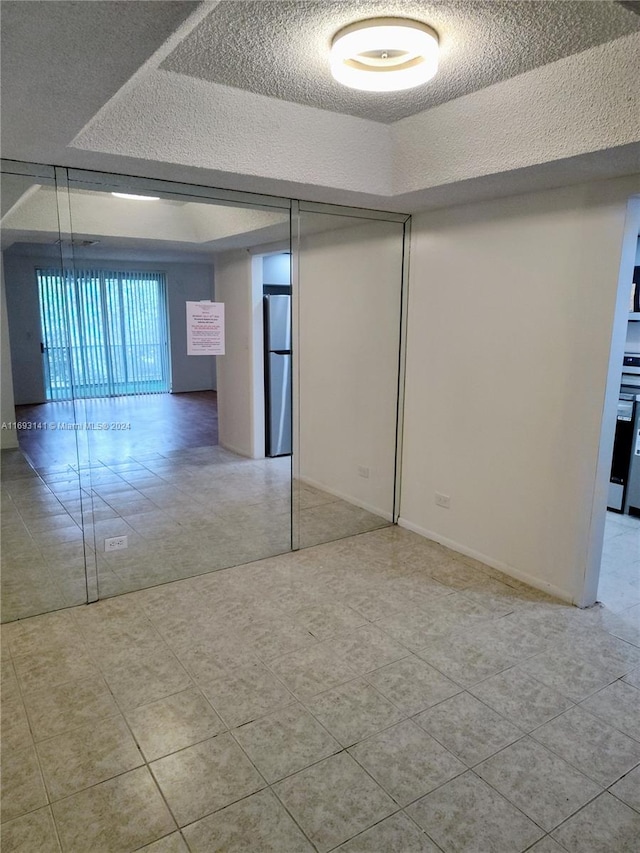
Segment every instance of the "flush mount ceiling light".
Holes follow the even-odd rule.
[[[347,87],[366,91],[385,92],[405,90],[425,83],[435,75],[438,69],[438,35],[432,28],[422,22],[401,18],[375,18],[354,23],[340,30],[333,38],[330,56],[330,64],[333,77]]]
[[[159,197],[145,195],[133,194],[117,192],[111,192],[112,196],[125,199],[150,201],[151,200],[160,200]]]

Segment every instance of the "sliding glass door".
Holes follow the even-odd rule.
[[[169,357],[165,275],[161,272],[112,271],[103,269],[78,269],[62,274],[58,269],[36,269],[40,302],[47,400],[105,397],[169,391]]]

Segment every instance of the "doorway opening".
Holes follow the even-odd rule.
[[[633,480],[640,472],[640,447],[637,417],[640,413],[640,321],[640,291],[637,286],[640,263],[640,197],[632,196],[627,203],[622,240],[600,439],[583,589],[578,606],[589,606],[598,602],[614,614],[624,632],[637,630],[631,625],[640,609],[640,478],[637,498]]]
[[[640,233],[635,248],[635,261],[632,280],[625,283],[628,296],[625,307],[624,354],[620,368],[616,419],[600,575],[598,585],[598,601],[617,613],[623,613],[635,608],[634,613],[640,613]]]

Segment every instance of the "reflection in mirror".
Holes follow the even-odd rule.
[[[264,388],[265,383],[262,314],[263,283],[260,247],[275,242],[288,251],[289,210],[223,204],[173,192],[131,190],[138,198],[112,194],[127,188],[106,183],[89,185],[70,179],[69,198],[73,238],[74,302],[70,315],[78,327],[76,337],[80,358],[74,362],[74,389],[82,423],[102,426],[88,430],[87,485],[92,501],[92,522],[86,531],[97,556],[98,596],[102,598],[228,567],[288,551],[291,547],[291,456],[268,458],[265,453]],[[209,302],[224,304],[225,354],[213,355],[200,345],[204,325],[187,317],[188,302],[200,313]]]
[[[205,197],[206,189],[132,179],[76,174],[60,168],[44,176],[3,175],[3,264],[6,301],[3,305],[3,351],[3,423],[29,422],[31,430],[3,429],[3,620],[10,620],[221,569],[388,525],[394,521],[403,237],[402,222],[311,212],[299,213],[295,285],[293,290],[288,201]],[[201,311],[213,302],[224,305],[225,354],[195,353],[202,327],[188,323],[187,303]],[[296,468],[296,515],[292,520],[292,458]],[[114,196],[128,190],[144,199]]]
[[[24,168],[22,174],[2,172],[2,443],[2,574],[1,581],[2,621],[9,621],[87,601],[86,563],[93,555],[86,552],[83,537],[83,518],[89,499],[80,484],[79,446],[83,440],[74,429],[76,414],[73,398],[50,410],[45,368],[47,356],[42,335],[41,313],[34,257],[44,251],[50,271],[59,278],[62,268],[57,198],[53,171],[39,166],[34,172]],[[57,355],[59,371],[69,371],[68,350],[63,345]],[[64,345],[65,331],[59,329],[59,344]]]
[[[300,548],[384,527],[394,522],[394,499],[400,351],[401,300],[403,269],[403,226],[401,222],[359,219],[340,215],[300,211],[298,221],[298,284],[297,293],[298,391],[299,407],[296,433],[298,444],[295,466],[295,530]]]
[[[277,554],[291,550],[291,454],[267,456],[263,298],[274,285],[271,258],[278,255],[290,269],[288,201],[268,207],[206,200],[199,189],[166,184],[172,191],[147,190],[134,180],[131,193],[158,196],[154,201],[112,195],[127,190],[126,179],[101,176],[86,184],[61,169],[47,181],[9,175],[3,195],[4,258],[8,311],[2,314],[11,336],[11,355],[2,361],[13,381],[18,416],[35,428],[17,434],[3,431],[4,525],[3,619],[8,620],[143,588]],[[224,302],[226,329],[225,355],[191,354],[186,303]],[[3,420],[16,420],[6,390],[13,385],[3,382]]]

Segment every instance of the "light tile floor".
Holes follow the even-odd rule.
[[[640,612],[640,518],[608,511],[605,526],[605,535],[598,593],[598,599],[610,609],[617,612],[633,607],[638,607],[636,613]]]
[[[87,579],[94,600],[96,584],[100,599],[285,552],[291,549],[291,460],[287,457],[258,460],[245,459],[215,445],[97,462],[78,471],[65,464],[34,470],[19,451],[2,451],[2,622],[87,602]],[[303,547],[386,526],[387,520],[308,486],[297,483],[294,493],[296,532]],[[104,553],[104,538],[127,535],[128,549]]]
[[[1,523],[3,566],[1,582],[2,622],[36,615],[87,601],[86,560],[89,583],[103,598],[286,552],[291,545],[291,490],[289,458],[248,460],[217,447],[203,447],[97,464],[78,472],[66,464],[34,470],[19,451],[2,451],[2,512]],[[608,512],[598,598],[614,613],[640,604],[640,519]],[[296,484],[294,498],[300,546],[306,547],[387,526],[386,520],[309,486]],[[103,548],[105,537],[128,535],[128,550],[105,554]],[[370,602],[368,615],[379,610],[393,618],[394,598],[389,596]],[[413,621],[401,613],[397,620],[407,632]]]
[[[637,853],[640,839],[640,637],[634,608],[615,613],[602,605],[582,612],[399,528],[390,528],[2,626],[3,853],[55,851],[66,853],[314,853],[522,853]]]

